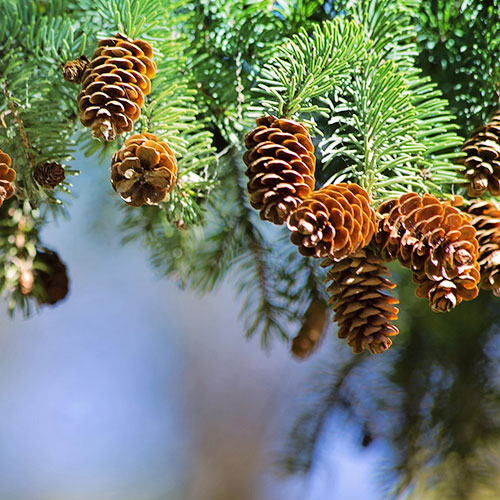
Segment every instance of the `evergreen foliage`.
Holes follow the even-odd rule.
[[[180,0],[0,0],[0,148],[11,156],[17,173],[16,196],[0,208],[0,288],[11,309],[27,313],[43,301],[44,289],[35,281],[32,293],[23,292],[24,273],[37,273],[36,252],[45,248],[39,234],[45,225],[70,210],[72,162],[77,147],[87,153],[89,169],[97,157],[107,162],[127,137],[120,137],[110,144],[98,142],[78,123],[77,88],[65,82],[60,74],[64,63],[83,54],[91,58],[99,39],[120,33],[152,44],[158,71],[133,131],[154,133],[174,150],[179,168],[178,180],[169,200],[158,207],[122,208],[124,241],[140,240],[149,251],[153,265],[161,272],[204,294],[228,278],[241,296],[247,336],[258,336],[266,349],[275,338],[285,341],[297,330],[311,297],[324,297],[323,271],[316,261],[302,258],[288,242],[288,230],[263,223],[249,204],[245,190],[242,136],[255,125],[255,117],[267,113],[308,123],[317,149],[317,187],[344,181],[360,182],[376,204],[407,192],[430,193],[442,199],[463,192],[461,168],[456,162],[463,139],[498,107],[499,91],[498,57],[500,34],[500,1],[467,0],[452,3],[441,0],[202,0],[195,2]],[[434,466],[418,451],[427,444],[422,414],[415,415],[414,400],[382,401],[352,389],[376,373],[375,381],[389,384],[422,403],[437,362],[444,373],[453,369],[431,355],[432,350],[407,311],[408,330],[400,351],[375,367],[364,357],[342,359],[324,391],[325,397],[297,425],[290,457],[285,461],[293,473],[313,467],[315,446],[335,408],[346,410],[371,434],[377,431],[358,401],[364,398],[381,414],[391,403],[407,425],[395,441],[399,447],[394,484],[398,494],[411,487],[421,468]],[[440,458],[443,465],[456,459],[463,467],[481,446],[464,438],[459,422],[449,422],[449,433],[442,433],[442,442],[451,443]],[[33,167],[46,160],[63,164],[67,180],[52,190],[39,186],[33,178]],[[477,433],[485,439],[496,432],[499,425],[491,420],[488,406],[476,395],[486,423]],[[448,404],[445,378],[433,394],[436,412]],[[461,364],[455,391],[471,387]],[[411,356],[424,351],[428,378],[419,377],[420,361]],[[477,351],[473,361],[484,371],[484,352]],[[403,364],[420,384],[402,376]],[[416,303],[408,294],[404,306],[410,312]],[[493,330],[483,323],[481,329],[489,342]],[[443,336],[441,349],[450,349]]]

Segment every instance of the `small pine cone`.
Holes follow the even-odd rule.
[[[361,353],[366,347],[372,354],[385,352],[392,344],[390,337],[399,334],[399,329],[390,323],[397,319],[398,309],[395,305],[399,303],[398,299],[383,292],[392,289],[397,286],[384,276],[390,273],[388,268],[384,265],[383,260],[368,249],[362,249],[339,261],[327,259],[321,264],[325,267],[330,267],[327,274],[326,282],[331,282],[327,289],[331,297],[329,302],[333,304],[334,319],[339,325],[338,337],[345,339],[355,354]]]
[[[303,124],[284,119],[279,119],[273,116],[268,116],[257,119],[257,127],[245,135],[245,145],[247,150],[242,158],[248,167],[245,173],[249,180],[247,187],[252,207],[260,211],[261,219],[270,221],[276,224],[282,224],[290,212],[296,208],[314,189],[315,179],[315,163],[314,148],[309,133]]]
[[[2,206],[3,202],[8,199],[12,197],[14,193],[14,188],[13,183],[16,178],[16,173],[14,169],[10,167],[11,159],[9,155],[5,153],[0,150],[0,206]]]
[[[308,357],[318,348],[323,336],[327,319],[327,310],[326,303],[322,300],[314,297],[311,301],[305,313],[302,326],[296,337],[292,340],[291,351],[294,356],[298,358],[304,359]]]
[[[329,185],[311,194],[288,218],[287,225],[292,234],[290,240],[299,247],[299,252],[305,256],[312,256],[320,258],[328,257],[339,260],[365,246],[371,241],[375,230],[375,212],[371,207],[368,193],[362,188],[356,184],[339,183],[335,185]]]
[[[82,55],[73,60],[69,61],[65,64],[62,72],[65,80],[69,83],[76,84],[80,84],[82,80],[83,75],[89,62],[88,58],[84,55]]]
[[[464,144],[461,150],[467,155],[459,160],[465,166],[465,176],[469,182],[468,187],[468,196],[475,197],[481,196],[488,189],[493,196],[500,196],[500,114],[497,110],[497,113],[490,122],[478,128]]]
[[[58,254],[52,251],[43,252],[39,251],[35,259],[44,264],[47,270],[37,270],[35,273],[35,281],[39,281],[42,285],[45,293],[43,297],[38,299],[41,304],[46,304],[53,305],[65,298],[69,290],[69,281],[65,264],[61,260]]]
[[[118,135],[132,130],[134,121],[139,118],[145,95],[149,94],[151,87],[150,79],[156,75],[156,64],[152,61],[153,49],[147,42],[140,40],[132,40],[119,32],[116,36],[99,41],[98,48],[86,68],[82,78],[82,90],[78,96],[78,103],[80,119],[83,125],[90,128],[92,136],[96,138],[111,141]]]
[[[146,134],[136,134],[127,139],[122,148],[112,157],[111,176],[111,182],[115,190],[128,205],[136,207],[143,205],[157,205],[161,202],[167,200],[176,182],[177,166],[174,154],[170,147],[164,142],[159,141],[154,134],[144,133]]]
[[[472,224],[476,230],[476,235],[479,245],[479,257],[478,262],[481,269],[481,277],[480,286],[482,289],[491,290],[495,296],[500,297],[500,211],[491,201],[477,201],[468,207],[467,211],[472,217]]]
[[[431,309],[438,312],[448,311],[464,300],[472,300],[477,296],[480,277],[478,259],[478,243],[475,237],[476,231],[470,223],[472,218],[447,202],[442,202],[428,193],[421,197],[415,193],[408,193],[399,198],[385,202],[377,209],[382,216],[375,239],[381,249],[382,257],[386,260],[398,259],[403,266],[412,270],[414,280],[418,285],[415,293],[419,297],[429,299]]]
[[[33,175],[36,182],[43,187],[50,189],[53,189],[60,183],[65,180],[65,172],[63,167],[59,163],[53,162],[47,162],[36,165],[33,171]]]

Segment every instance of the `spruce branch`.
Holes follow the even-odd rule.
[[[268,61],[261,70],[256,89],[259,104],[258,109],[263,108],[266,113],[274,113],[280,116],[290,117],[302,113],[318,112],[326,114],[328,110],[320,99],[344,80],[349,69],[356,59],[362,55],[364,47],[361,28],[357,24],[337,18],[332,21],[325,22],[320,26],[314,26],[309,34],[304,29],[298,35],[294,35],[286,44],[276,49],[277,54]]]
[[[415,62],[416,48],[414,41],[416,35],[412,23],[411,14],[416,8],[415,0],[365,0],[348,3],[347,16],[363,26],[367,55],[359,64],[351,84],[335,93],[330,122],[333,126],[332,134],[320,143],[324,153],[325,169],[334,171],[327,182],[336,182],[347,179],[360,181],[371,190],[376,201],[396,196],[409,191],[430,192],[439,196],[446,196],[461,182],[460,167],[455,163],[456,151],[462,140],[455,132],[457,128],[440,91],[422,75]]]

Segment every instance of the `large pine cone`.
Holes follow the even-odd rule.
[[[397,286],[384,276],[390,273],[380,257],[375,256],[371,250],[362,249],[339,261],[327,259],[321,264],[325,267],[331,267],[328,271],[326,281],[331,282],[327,289],[331,297],[329,302],[333,304],[334,319],[339,325],[338,337],[345,339],[355,354],[360,353],[366,348],[373,354],[385,352],[392,344],[390,337],[399,334],[399,329],[390,323],[397,319],[398,309],[395,305],[399,303],[396,298],[383,292],[392,289]]]
[[[464,144],[462,151],[467,155],[460,160],[465,166],[465,175],[469,182],[468,187],[468,196],[475,197],[480,196],[488,189],[492,195],[497,196],[500,194],[500,113],[494,116],[490,122],[478,128]]]
[[[132,130],[134,121],[139,118],[145,95],[149,93],[151,89],[150,79],[156,75],[156,64],[152,61],[153,49],[147,42],[140,40],[132,40],[119,32],[115,37],[107,38],[99,41],[98,48],[86,68],[82,78],[82,90],[78,96],[78,103],[80,119],[84,126],[90,127],[93,137],[112,141],[118,135]]]
[[[38,251],[36,260],[44,264],[47,270],[37,270],[35,274],[35,281],[41,282],[45,293],[39,300],[40,304],[46,304],[53,305],[65,298],[69,290],[69,281],[66,266],[61,260],[59,256],[56,252],[50,251],[44,252]]]
[[[282,224],[290,212],[296,208],[311,192],[314,188],[315,180],[315,162],[314,149],[309,133],[303,124],[284,119],[279,119],[273,116],[268,116],[257,119],[257,127],[245,135],[245,145],[247,150],[242,158],[248,167],[245,173],[249,179],[247,186],[252,207],[260,211],[260,217],[264,220],[268,220],[276,224]]]
[[[476,235],[479,245],[479,257],[478,262],[481,269],[481,277],[480,286],[482,289],[491,290],[495,296],[500,297],[500,211],[492,202],[486,201],[479,201],[467,207],[467,211],[472,217],[472,224],[476,230]]]
[[[382,216],[375,239],[381,248],[383,259],[390,260],[397,258],[403,266],[412,270],[414,280],[418,285],[415,293],[419,297],[429,299],[431,309],[438,312],[448,311],[464,300],[472,300],[477,296],[480,277],[478,260],[478,243],[475,237],[476,231],[470,223],[472,218],[447,202],[442,202],[428,193],[421,197],[415,193],[410,193],[383,203],[378,210]]]
[[[302,326],[297,335],[293,338],[291,346],[291,351],[294,356],[298,358],[304,359],[310,356],[319,346],[325,331],[325,326],[327,319],[327,306],[324,300],[313,297],[305,313]]]
[[[329,257],[335,259],[340,259],[367,245],[372,238],[375,230],[375,212],[371,207],[368,193],[362,188],[356,184],[341,183],[334,185],[329,185],[311,194],[289,217],[287,225],[291,232],[291,241],[299,247],[299,252],[305,256],[312,256],[320,258]]]
[[[156,205],[167,199],[175,184],[177,171],[177,163],[173,152],[167,144],[161,141],[153,134],[147,133],[143,134],[136,134],[127,139],[122,148],[112,157],[111,176],[111,181],[114,189],[128,205],[137,207],[143,205]]]
[[[12,197],[14,193],[14,188],[13,183],[16,178],[16,173],[14,169],[10,167],[11,163],[11,159],[9,155],[0,150],[0,206],[2,206],[3,202],[8,199]]]

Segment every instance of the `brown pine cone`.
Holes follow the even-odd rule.
[[[461,150],[467,155],[459,160],[465,167],[465,176],[469,183],[467,188],[469,196],[474,197],[480,196],[488,189],[492,195],[497,197],[500,193],[500,109],[490,122],[478,128],[464,144]]]
[[[38,298],[39,303],[53,305],[65,298],[69,290],[69,281],[65,264],[61,260],[59,256],[56,252],[50,251],[45,252],[37,251],[36,260],[42,263],[47,269],[45,270],[37,270],[35,273],[35,281],[39,281],[42,285],[45,293],[41,298]]]
[[[16,178],[16,173],[14,169],[10,167],[11,163],[11,159],[9,155],[0,150],[0,205],[1,207],[4,201],[10,198],[14,195],[14,187],[13,183]]]
[[[321,264],[325,267],[330,267],[327,274],[326,282],[331,282],[327,289],[331,297],[329,302],[333,304],[334,319],[339,325],[338,337],[345,339],[355,354],[361,353],[366,347],[372,354],[385,352],[392,344],[390,337],[399,334],[399,329],[390,323],[397,318],[398,308],[394,306],[400,302],[394,297],[388,295],[383,291],[393,289],[396,285],[383,276],[390,273],[380,257],[376,256],[371,250],[364,248],[339,261],[327,259]]]
[[[143,134],[136,134],[127,139],[122,148],[112,157],[111,176],[111,182],[115,190],[128,205],[137,207],[143,205],[157,205],[161,202],[167,200],[176,182],[177,164],[173,151],[166,143],[161,141],[153,134],[147,133]]]
[[[132,40],[119,32],[115,37],[107,38],[99,41],[98,48],[86,68],[82,78],[82,90],[78,96],[78,103],[80,119],[83,125],[90,128],[92,136],[96,138],[111,141],[118,135],[132,130],[134,121],[139,118],[145,95],[149,94],[151,87],[150,79],[156,75],[156,64],[152,61],[153,49],[147,42],[140,40]]]
[[[290,240],[299,247],[299,252],[305,256],[312,256],[320,258],[329,257],[335,259],[340,259],[367,245],[372,239],[375,229],[375,212],[371,207],[368,193],[362,188],[356,184],[339,183],[335,185],[329,185],[311,194],[288,218],[287,225],[292,232]]]
[[[64,78],[68,83],[77,84],[81,83],[83,75],[87,66],[89,62],[88,58],[84,55],[82,55],[73,60],[69,61],[65,64],[62,72]]]
[[[323,300],[313,297],[305,313],[302,326],[298,333],[292,340],[291,351],[294,356],[298,358],[304,359],[308,357],[318,348],[323,336],[327,319],[327,308],[326,304]]]
[[[479,245],[479,257],[478,262],[481,269],[481,277],[480,286],[482,289],[491,290],[495,296],[500,297],[500,211],[491,201],[477,201],[468,207],[467,211],[472,217],[472,224],[476,230],[476,235]]]
[[[421,197],[415,193],[408,193],[397,199],[390,200],[382,204],[378,210],[382,217],[379,223],[375,239],[381,249],[382,257],[386,260],[398,259],[403,266],[412,270],[414,280],[417,284],[416,296],[429,299],[431,309],[440,312],[448,311],[464,300],[472,300],[478,295],[477,287],[480,277],[478,259],[478,243],[475,237],[476,231],[470,223],[472,218],[447,202],[442,202],[428,193]]]
[[[52,189],[54,188],[65,179],[65,172],[63,167],[59,163],[53,162],[45,162],[35,166],[33,173],[34,178],[38,184],[45,188]]]
[[[314,189],[315,179],[314,175],[315,167],[314,149],[309,133],[303,124],[284,119],[279,119],[273,116],[267,116],[257,119],[257,127],[245,135],[245,145],[247,150],[242,158],[248,167],[245,174],[249,179],[247,186],[252,207],[260,211],[261,219],[270,221],[276,224],[282,224],[290,212],[296,208]]]

